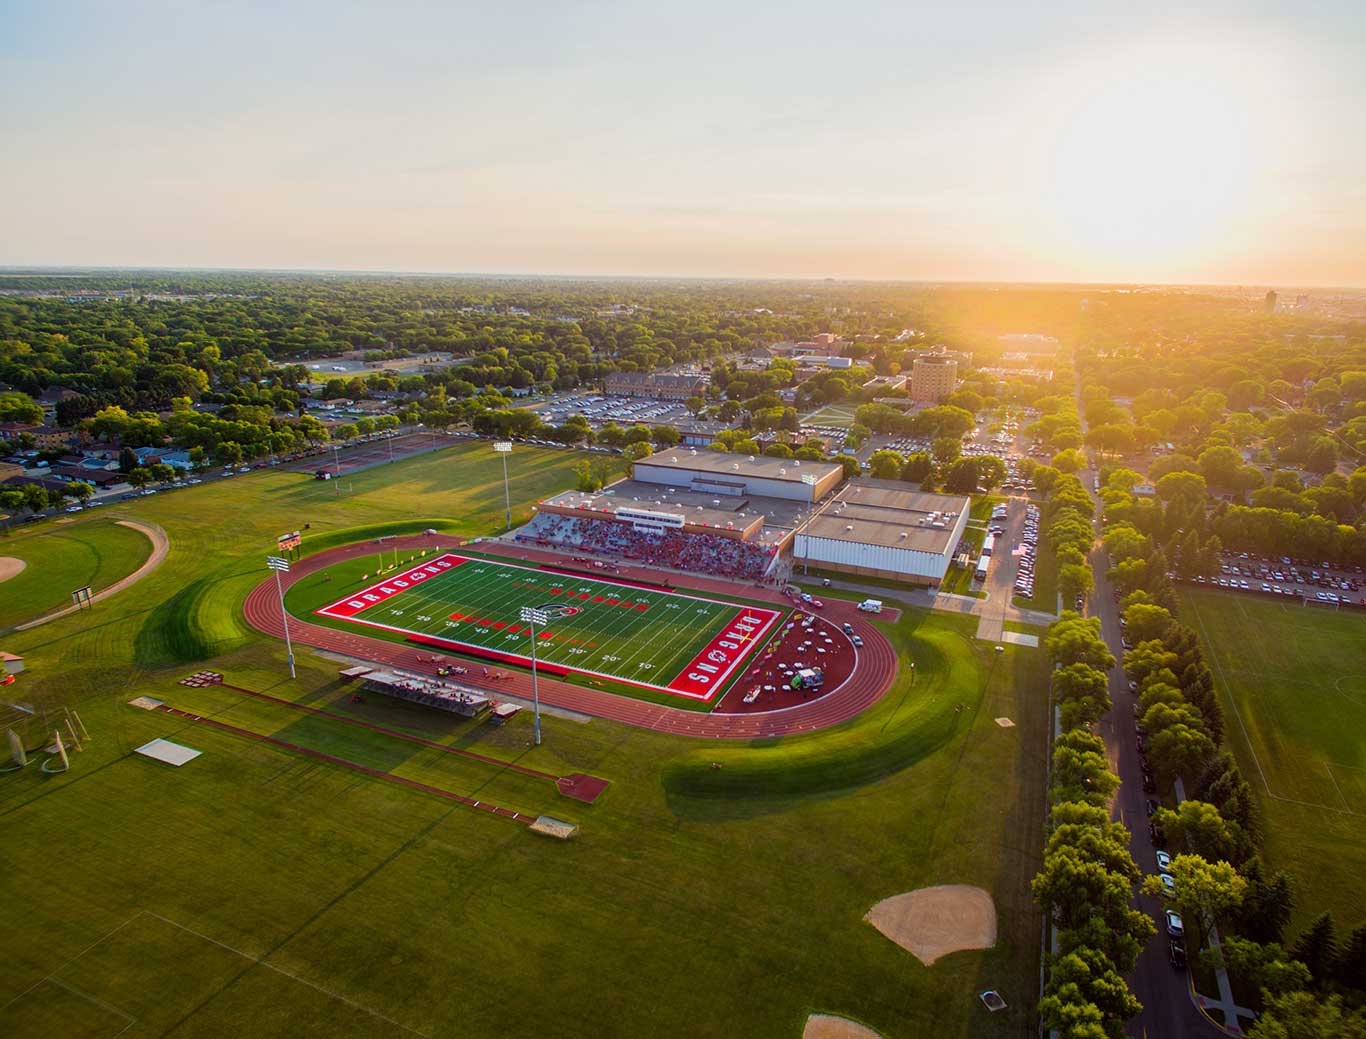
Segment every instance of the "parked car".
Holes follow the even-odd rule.
[[[1159,877],[1165,893],[1169,897],[1174,896],[1175,892],[1175,885],[1174,880],[1168,873],[1160,873]]]
[[[1187,965],[1186,951],[1183,942],[1177,939],[1170,939],[1168,947],[1169,960],[1174,968],[1184,970]]]
[[[1170,870],[1171,862],[1171,857],[1168,852],[1161,850],[1156,850],[1155,855],[1156,861],[1159,871],[1165,873]]]
[[[1165,918],[1167,933],[1174,938],[1182,938],[1184,935],[1184,926],[1182,918],[1178,912],[1169,909],[1165,911]]]

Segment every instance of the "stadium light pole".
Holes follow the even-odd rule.
[[[507,456],[512,452],[512,443],[507,441],[500,441],[493,444],[494,451],[502,456],[505,491],[505,508],[506,528],[510,529],[511,525],[510,512],[510,497],[507,468]]]
[[[815,493],[813,489],[812,494],[812,499],[808,513],[802,529],[799,533],[805,533],[816,510]],[[802,483],[813,488],[818,481],[812,473],[802,473],[801,478]],[[809,560],[810,548],[809,537],[803,559],[804,576],[809,576]]]
[[[292,649],[292,644],[288,628],[287,615],[285,608],[280,573],[290,571],[290,565],[287,559],[277,556],[267,556],[267,562],[268,568],[274,571],[279,597],[282,622],[287,649],[288,661],[291,679],[296,678],[295,661]]]
[[[520,619],[529,626],[531,650],[531,667],[533,690],[534,740],[536,747],[542,743],[536,663],[536,628],[538,624],[543,628],[553,618],[566,615],[573,612],[573,608],[551,604],[539,607],[520,607]]]

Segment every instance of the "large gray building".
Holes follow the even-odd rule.
[[[843,480],[843,467],[835,463],[734,454],[704,450],[665,449],[634,463],[633,480],[718,496],[750,496],[784,499],[813,504],[834,491]]]
[[[966,526],[971,502],[966,496],[939,495],[910,490],[893,480],[853,480],[796,532],[793,542],[793,562],[828,569],[926,584],[941,583]]]

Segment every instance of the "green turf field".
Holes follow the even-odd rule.
[[[1237,754],[1243,774],[1262,800],[1267,829],[1266,858],[1273,865],[1291,870],[1298,880],[1298,907],[1303,917],[1331,907],[1346,921],[1360,920],[1366,910],[1360,879],[1366,872],[1366,647],[1366,617],[1359,612],[1293,605],[1223,592],[1182,589],[1182,616],[1201,636],[1225,700],[1227,741]]]
[[[312,611],[312,616],[401,634],[426,636],[430,645],[457,650],[468,648],[493,654],[499,662],[530,664],[529,629],[520,619],[523,606],[565,611],[537,632],[536,656],[540,664],[688,699],[712,705],[751,656],[776,629],[785,610],[747,606],[712,597],[619,584],[611,580],[553,573],[526,565],[447,552],[403,566]],[[305,593],[329,589],[327,581],[313,584]]]
[[[112,518],[99,518],[61,524],[47,523],[39,527],[28,527],[0,541],[0,555],[22,559],[27,565],[23,571],[0,585],[0,630],[30,620],[56,609],[70,605],[70,592],[88,585],[96,592],[130,574],[145,562],[153,547],[145,535],[133,529],[116,524]]]
[[[1039,919],[1028,894],[1039,861],[1048,665],[1042,654],[974,641],[975,619],[910,610],[887,630],[907,666],[886,698],[863,716],[828,731],[776,741],[723,745],[546,713],[544,745],[532,748],[527,711],[500,728],[373,697],[354,704],[334,660],[300,649],[298,681],[288,680],[282,643],[255,634],[240,617],[244,596],[262,577],[277,534],[304,526],[309,549],[431,527],[468,536],[502,527],[502,461],[483,444],[464,444],[348,477],[354,493],[276,470],[129,503],[121,514],[160,522],[172,540],[167,560],[138,585],[75,616],[5,639],[28,665],[12,693],[34,702],[76,704],[93,737],[66,776],[0,775],[0,932],[6,935],[6,970],[0,974],[0,1035],[156,1036],[735,1036],[790,1039],[813,1010],[852,1016],[892,1039],[928,1036],[1016,1037],[1029,1031],[1038,978]],[[874,902],[901,891],[941,882],[979,884],[994,893],[1000,924],[995,949],[953,954],[928,969],[861,921]],[[125,706],[143,692],[184,710],[442,789],[580,823],[582,834],[568,844],[536,837],[504,819],[187,720]],[[613,784],[595,806],[568,801],[537,779],[219,689],[186,689],[178,678],[209,666],[247,687],[543,771],[599,774]],[[517,449],[509,462],[515,513],[573,482],[574,453]],[[175,770],[129,753],[156,736],[205,752]],[[1012,1009],[991,1016],[975,998],[987,986],[1004,991]]]

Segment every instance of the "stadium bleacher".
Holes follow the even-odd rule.
[[[716,535],[668,530],[660,533],[642,531],[622,522],[567,516],[550,513],[539,513],[515,535],[518,542],[563,549],[580,550],[613,558],[626,559],[647,565],[711,575],[757,580],[764,576],[773,558],[771,549],[747,541]]]

